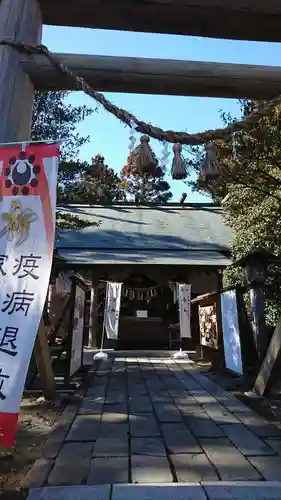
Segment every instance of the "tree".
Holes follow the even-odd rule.
[[[203,180],[200,176],[196,189],[209,192],[216,201],[220,200],[227,195],[223,204],[225,212],[226,223],[231,227],[234,235],[232,246],[233,259],[235,260],[259,247],[269,250],[280,256],[281,240],[281,127],[281,120],[277,112],[273,111],[270,116],[265,117],[256,124],[241,132],[237,133],[235,140],[236,145],[233,152],[232,145],[226,145],[220,142],[216,144],[218,161],[222,174],[220,178],[210,183]],[[281,265],[275,263],[268,266],[268,280],[271,286],[265,289],[266,299],[267,321],[269,325],[274,325],[280,312],[281,299],[280,294]],[[243,274],[241,268],[229,268],[224,273],[224,284],[232,284],[241,282]],[[242,104],[242,115],[245,116],[256,107],[257,103],[245,100]],[[199,170],[202,158],[195,161],[195,168]]]
[[[76,131],[77,125],[81,122],[94,111],[86,106],[73,106],[64,102],[69,93],[64,91],[36,91],[33,109],[33,113],[31,135],[32,140],[36,141],[47,140],[62,140],[62,151],[61,155],[62,167],[64,161],[77,161],[80,148],[89,141],[89,136],[83,137]]]
[[[126,164],[121,171],[121,183],[120,185],[124,193],[124,197],[136,203],[149,203],[162,204],[167,202],[172,198],[172,194],[170,190],[170,186],[167,181],[163,180],[165,175],[160,166],[158,160],[156,168],[153,173],[138,173],[136,166],[136,157],[137,152],[133,151],[129,156]]]
[[[53,140],[61,140],[61,152],[58,175],[58,184],[57,195],[58,203],[62,202],[64,189],[70,189],[71,185],[81,177],[88,167],[87,163],[83,163],[78,160],[78,154],[81,146],[88,142],[89,137],[84,137],[79,134],[76,129],[78,124],[91,114],[92,110],[86,106],[73,106],[65,102],[68,92],[61,91],[43,92],[36,90],[33,111],[31,137],[32,141]],[[82,228],[91,225],[87,222],[82,220],[77,217],[57,211],[57,229],[65,229]]]
[[[67,183],[65,187],[61,191],[60,197],[63,203],[69,204],[70,203],[108,204],[112,204],[113,202],[122,200],[122,192],[120,189],[120,178],[114,171],[105,164],[105,158],[98,154],[92,158],[92,164],[86,166],[82,176],[73,183]]]

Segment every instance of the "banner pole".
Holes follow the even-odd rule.
[[[11,141],[0,143],[0,148],[2,148],[11,146],[22,145],[26,146],[29,145],[37,145],[35,144],[41,145],[46,144],[46,145],[58,143],[59,144],[63,143],[61,142],[63,141],[59,139],[55,140],[52,139],[48,140],[31,140],[12,142]]]
[[[100,351],[103,351],[104,342],[105,332],[105,321],[107,313],[107,307],[108,287],[108,281],[106,287],[105,305],[104,312],[103,325],[102,329],[101,346]]]

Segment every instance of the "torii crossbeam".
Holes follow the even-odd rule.
[[[141,0],[39,0],[45,24],[65,26],[74,26],[131,31],[176,34],[242,40],[271,41],[281,42],[281,1],[275,0]]]

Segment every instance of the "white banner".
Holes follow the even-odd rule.
[[[191,338],[191,326],[190,322],[191,318],[190,304],[191,296],[191,285],[187,284],[183,284],[179,283],[178,285],[179,307],[180,329],[180,334],[181,338]]]
[[[82,364],[83,350],[83,339],[84,323],[85,301],[85,292],[80,286],[76,285],[75,297],[74,314],[73,322],[72,343],[71,351],[70,370],[70,377],[79,370]]]
[[[0,446],[13,446],[15,438],[19,410],[27,372],[32,351],[43,310],[48,289],[52,260],[55,228],[56,188],[59,147],[55,144],[47,145],[29,145],[24,149],[20,146],[12,148],[0,148],[0,178],[1,182],[0,221],[0,276],[1,280],[0,295]]]
[[[105,329],[108,339],[118,339],[119,319],[121,296],[122,283],[108,282],[107,285],[106,294],[104,318],[105,324]]]
[[[231,290],[221,294],[221,307],[222,323],[224,350],[225,364],[227,368],[236,373],[243,375],[243,368],[241,350],[241,346],[237,305],[236,290]]]

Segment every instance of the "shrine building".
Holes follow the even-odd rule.
[[[93,226],[80,230],[62,232],[56,245],[55,260],[60,271],[64,272],[71,271],[78,273],[90,284],[94,298],[96,316],[92,313],[92,328],[96,334],[95,344],[99,347],[103,313],[102,302],[105,292],[105,281],[118,281],[123,283],[118,344],[116,348],[128,349],[159,348],[170,348],[169,325],[178,323],[178,310],[174,295],[176,282],[191,284],[191,298],[211,292],[219,291],[221,284],[220,271],[231,263],[230,256],[231,231],[224,222],[221,206],[208,203],[181,205],[175,202],[160,206],[146,205],[116,204],[109,206],[72,205],[59,210],[93,223]],[[191,315],[191,324],[197,324],[199,319]]]

